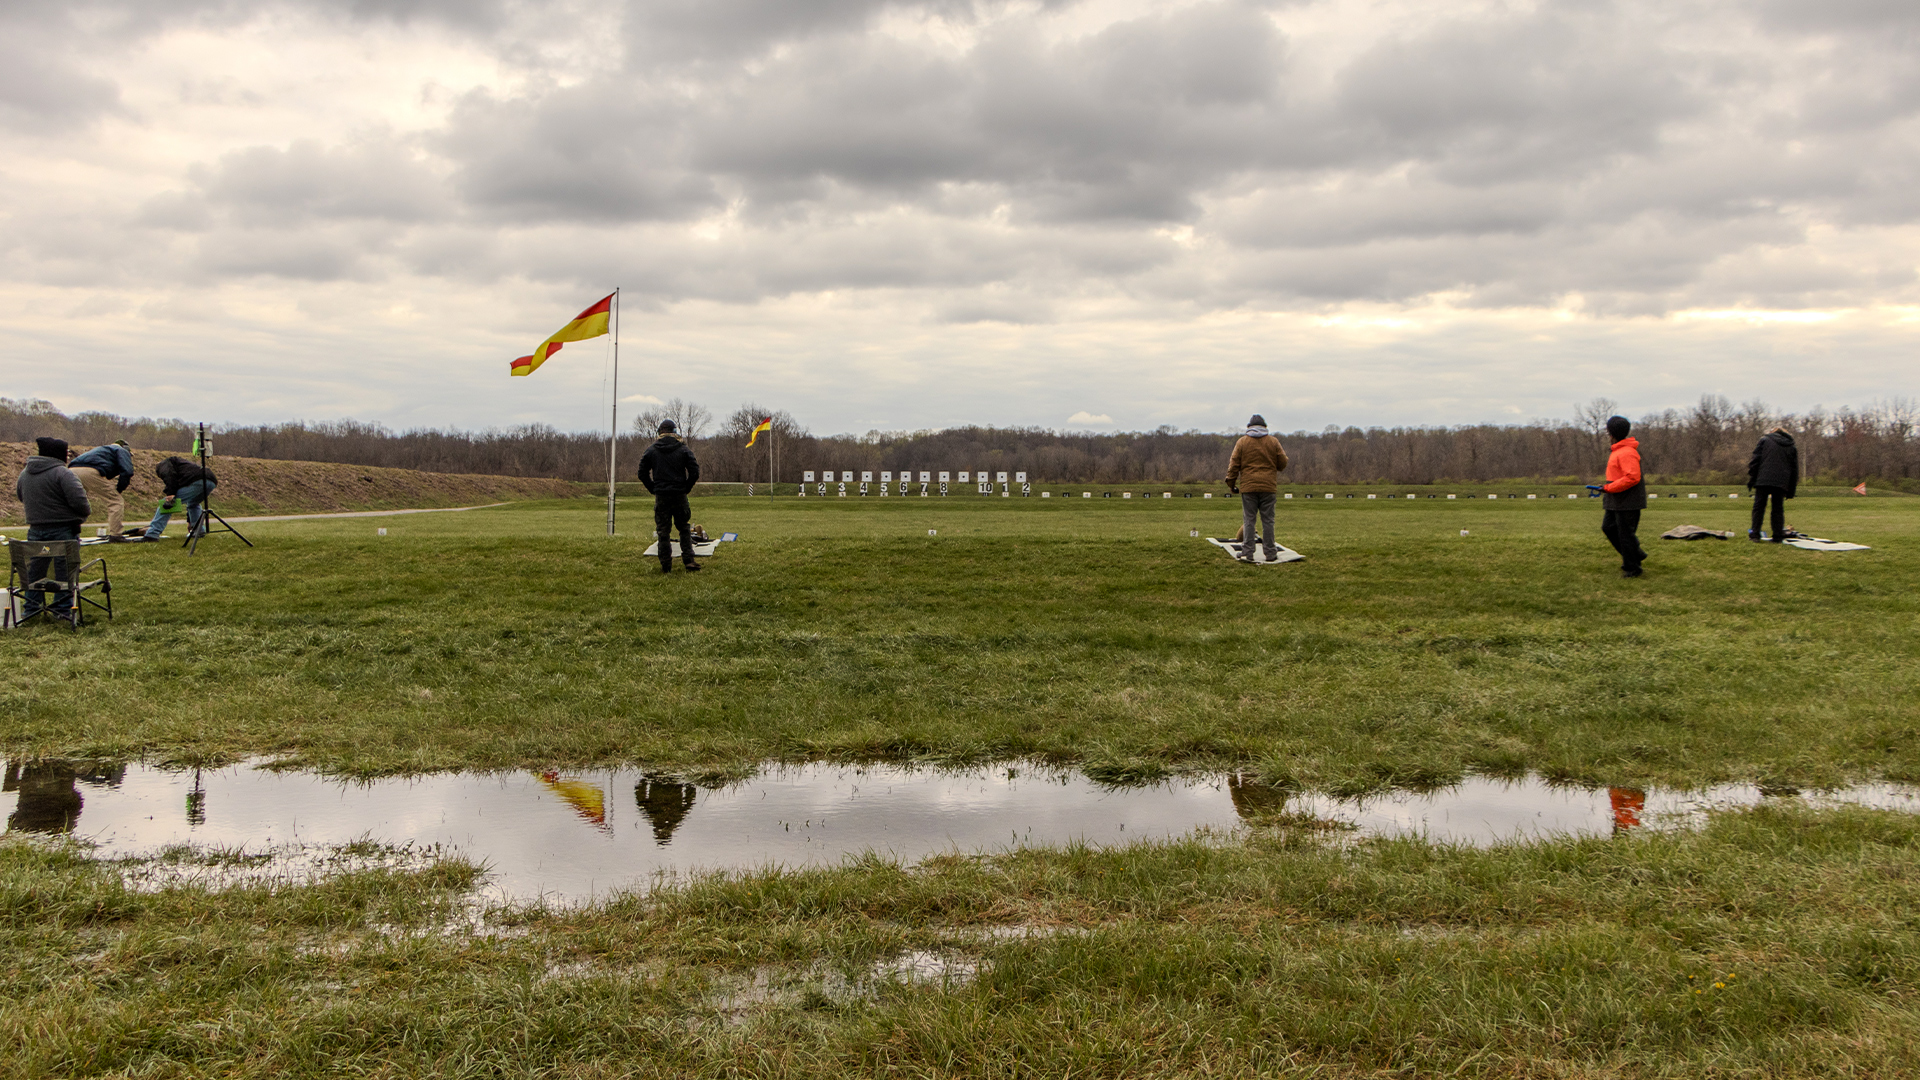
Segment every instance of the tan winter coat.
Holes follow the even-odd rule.
[[[1226,478],[1230,485],[1237,482],[1239,491],[1243,493],[1272,493],[1277,491],[1279,473],[1288,466],[1288,458],[1277,438],[1270,434],[1262,437],[1242,436],[1233,449]]]

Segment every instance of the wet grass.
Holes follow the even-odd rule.
[[[941,858],[914,869],[869,859],[836,869],[714,877],[582,909],[497,911],[478,927],[461,905],[474,870],[452,860],[411,871],[364,870],[312,885],[137,893],[71,847],[0,842],[0,934],[9,989],[0,999],[0,1055],[14,1078],[99,1075],[1201,1076],[1279,1073],[1332,1076],[1895,1076],[1920,1068],[1920,820],[1858,809],[1814,812],[1787,805],[1721,815],[1702,831],[1469,850],[1402,840],[1329,847],[1316,830],[1283,824],[1240,841]],[[914,952],[949,958],[948,979],[887,978]]]
[[[216,536],[191,558],[171,544],[108,549],[120,619],[71,635],[51,627],[0,637],[0,752],[207,762],[264,754],[342,774],[631,762],[722,773],[765,758],[1052,759],[1121,781],[1187,768],[1250,767],[1274,781],[1348,792],[1529,770],[1580,782],[1688,786],[1738,778],[1813,786],[1872,776],[1920,777],[1920,728],[1911,705],[1920,682],[1920,600],[1912,590],[1920,499],[1799,499],[1793,519],[1804,530],[1876,545],[1871,553],[1818,554],[1740,542],[1665,543],[1650,538],[1680,522],[1744,531],[1745,503],[1664,499],[1647,514],[1648,576],[1619,580],[1590,502],[1300,500],[1280,506],[1281,536],[1310,561],[1280,568],[1240,567],[1187,533],[1232,531],[1238,509],[1226,500],[987,499],[699,500],[696,520],[743,535],[697,575],[662,577],[641,553],[650,519],[644,499],[624,506],[624,537],[603,536],[603,508],[581,500],[388,520],[262,523],[247,528],[258,549]]]

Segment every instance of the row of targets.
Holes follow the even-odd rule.
[[[974,485],[978,494],[987,495],[998,493],[1005,497],[1011,497],[1013,486],[1018,485],[1023,498],[1032,495],[1027,472],[957,471],[957,481],[952,471],[899,471],[879,471],[877,483],[873,470],[855,473],[855,471],[804,471],[800,494],[803,498],[813,489],[812,494],[823,497],[833,493],[845,498],[850,494],[849,485],[857,483],[856,495],[867,496],[876,484],[878,497],[918,495],[926,497],[936,494],[943,497],[950,493],[953,484]]]

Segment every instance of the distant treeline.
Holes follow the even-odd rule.
[[[673,418],[700,456],[705,480],[763,482],[768,478],[767,435],[750,450],[745,446],[755,425],[772,415],[780,480],[792,483],[806,470],[1025,471],[1039,482],[1212,482],[1222,477],[1236,432],[1173,430],[1103,434],[970,426],[932,431],[815,436],[788,414],[748,403],[721,420],[696,403],[675,400],[642,413],[619,441],[619,478],[630,480],[660,418]],[[1634,423],[1649,473],[1667,483],[1742,483],[1748,456],[1759,436],[1778,425],[1794,433],[1807,476],[1851,484],[1864,480],[1920,492],[1920,407],[1903,398],[1866,407],[1784,414],[1756,402],[1736,407],[1722,396],[1706,395],[1692,408],[1641,416]],[[1616,406],[1597,398],[1570,420],[1445,427],[1328,427],[1318,432],[1278,433],[1293,463],[1284,478],[1294,483],[1440,483],[1530,479],[1563,482],[1595,476],[1603,468],[1607,444],[1601,425]],[[396,433],[379,424],[346,421],[217,427],[216,451],[223,455],[345,463],[440,472],[605,480],[608,444],[604,433],[566,433],[541,424],[481,432],[420,429]],[[138,447],[184,452],[191,446],[192,426],[182,420],[130,419],[104,413],[63,414],[44,401],[0,398],[0,440],[23,441],[42,435],[62,436],[79,447],[125,437]]]

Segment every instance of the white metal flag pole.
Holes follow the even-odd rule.
[[[612,403],[610,422],[607,532],[610,537],[616,535],[616,509],[615,488],[617,461],[618,417],[618,401],[619,287],[614,291],[612,348],[613,352]]]

